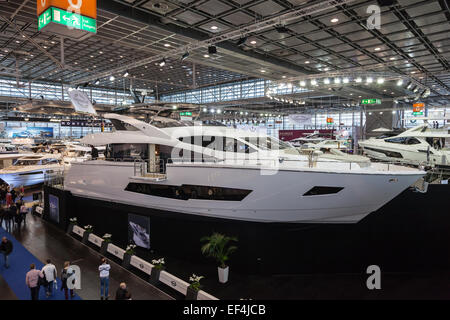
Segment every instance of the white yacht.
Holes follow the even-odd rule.
[[[53,154],[34,154],[18,158],[11,166],[0,170],[0,179],[4,181],[7,184],[13,187],[37,185],[44,182],[45,175],[64,171],[64,165],[62,164],[60,155]]]
[[[206,217],[261,222],[312,223],[355,223],[382,206],[418,180],[426,173],[413,168],[377,163],[367,166],[328,159],[313,163],[290,145],[271,137],[220,126],[196,126],[176,121],[150,124],[122,115],[108,114],[104,117],[110,119],[116,128],[114,132],[90,134],[81,140],[86,145],[107,145],[106,159],[73,163],[66,173],[63,187],[77,197],[95,199],[100,201],[121,203],[164,212],[173,212]]]
[[[449,129],[433,129],[428,127],[428,124],[423,124],[407,130],[396,135],[382,135],[376,138],[372,138],[359,142],[360,146],[369,157],[380,160],[393,161],[412,165],[435,166],[450,166],[450,148],[446,147],[446,140],[450,139]]]

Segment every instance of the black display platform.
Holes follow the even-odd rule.
[[[236,271],[249,274],[283,274],[343,272],[362,272],[368,265],[375,264],[381,266],[384,271],[397,272],[410,272],[450,268],[450,212],[449,207],[450,185],[430,185],[428,192],[424,194],[408,189],[381,209],[371,214],[357,224],[285,224],[257,223],[207,218],[198,216],[167,212],[73,196],[69,192],[45,186],[45,211],[44,218],[48,218],[48,195],[53,194],[59,198],[60,221],[58,225],[62,228],[66,228],[70,217],[77,217],[80,227],[89,224],[94,226],[94,233],[101,236],[105,233],[111,233],[115,244],[124,247],[128,244],[128,213],[150,217],[150,250],[138,250],[139,256],[149,259],[151,255],[170,256],[197,263],[209,262],[200,252],[200,238],[213,232],[219,232],[239,238],[238,251],[231,257],[230,266]]]

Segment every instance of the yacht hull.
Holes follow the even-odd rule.
[[[388,172],[380,173],[334,172],[307,170],[302,171],[296,170],[261,171],[261,169],[255,169],[208,165],[179,164],[167,167],[167,179],[157,182],[141,177],[135,177],[133,163],[113,163],[105,161],[90,161],[83,163],[73,163],[65,178],[65,189],[77,196],[138,206],[159,210],[216,218],[258,222],[303,223],[356,223],[394,198],[424,174],[419,171],[401,174]],[[183,200],[138,193],[125,190],[129,183],[181,186],[185,184],[250,190],[251,191],[242,201],[229,201],[198,199]],[[342,188],[338,193],[305,196],[313,187],[331,187]]]
[[[12,172],[6,173],[4,172],[0,173],[0,179],[2,180],[10,186],[16,187],[23,186],[30,186],[40,184],[42,184],[44,181],[46,173],[58,171],[63,169],[57,168],[47,168],[43,169],[38,169],[26,171]]]

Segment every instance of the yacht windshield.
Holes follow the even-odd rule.
[[[24,166],[37,165],[39,162],[39,160],[23,160],[20,159],[18,160],[13,164],[16,166]]]
[[[250,143],[256,146],[260,149],[265,150],[280,150],[293,148],[294,147],[290,144],[282,141],[273,137],[267,137],[261,136],[263,137],[242,137],[245,141]]]

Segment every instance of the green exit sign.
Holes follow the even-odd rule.
[[[192,112],[180,112],[180,116],[192,116]]]
[[[52,22],[61,25],[65,26],[70,29],[71,28],[85,31],[93,33],[97,33],[97,27],[96,20],[91,18],[57,8],[51,7],[43,13],[38,17],[38,30],[40,30]]]
[[[361,102],[361,104],[381,104],[381,99],[362,99]]]

